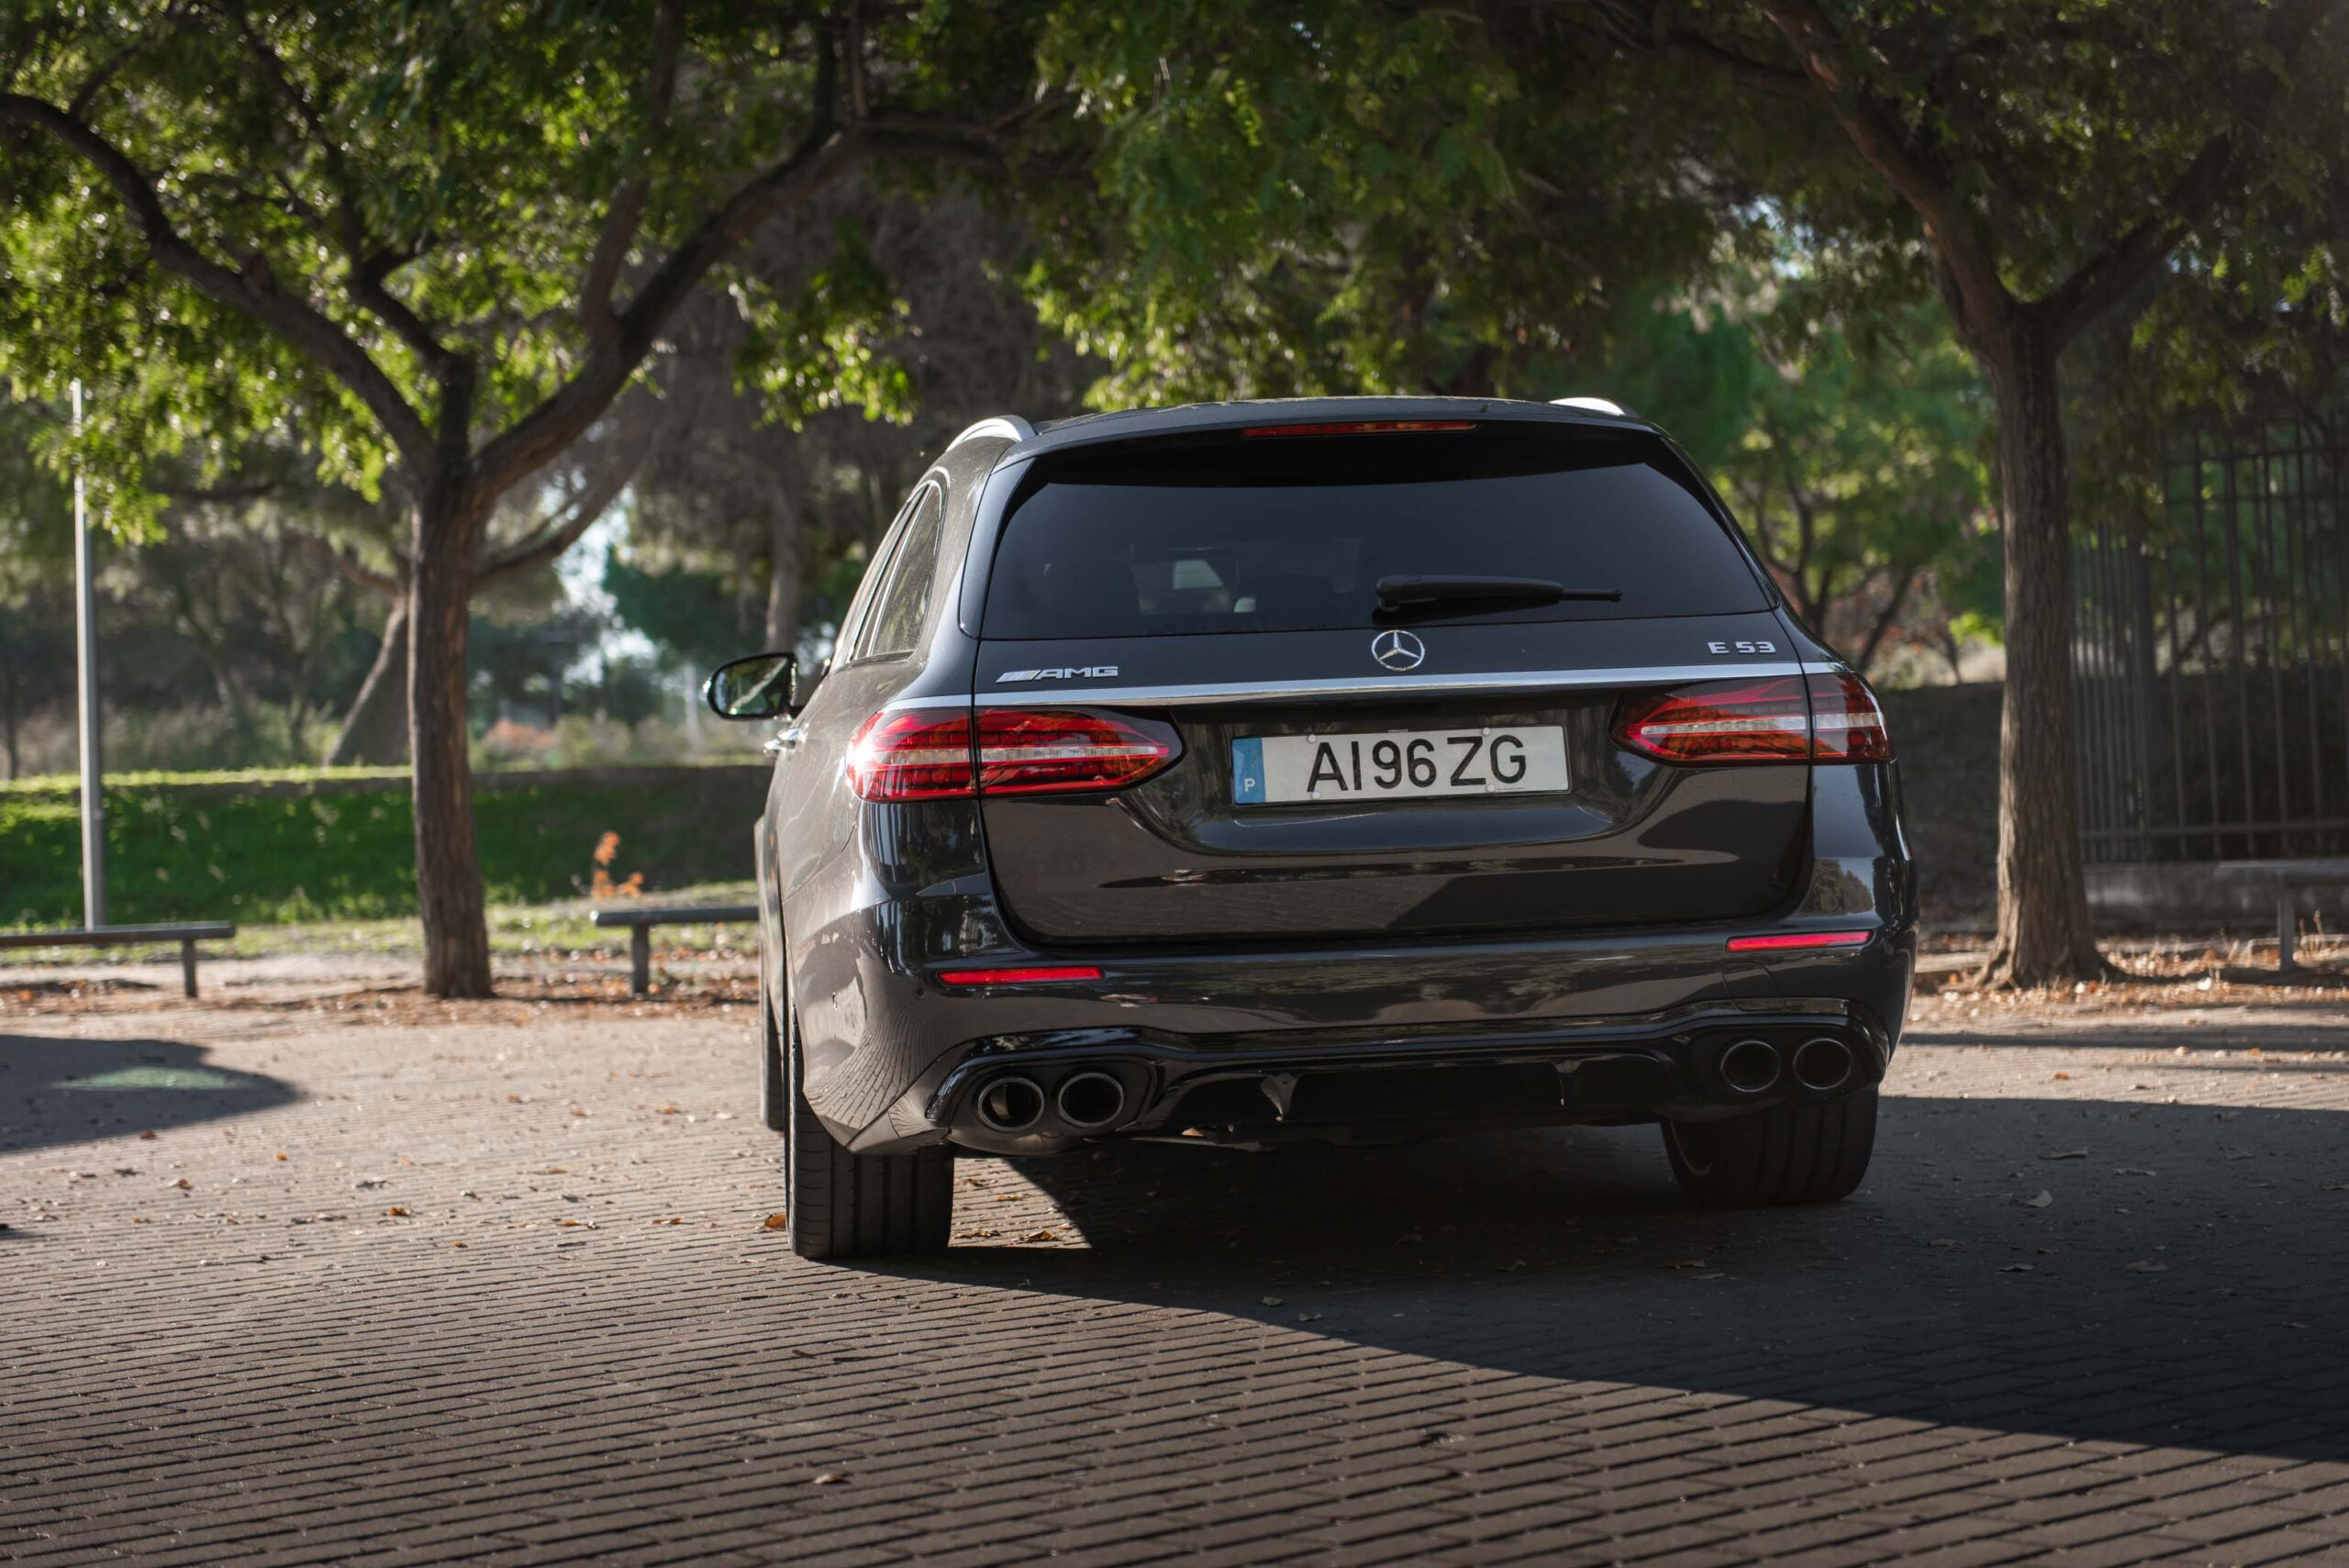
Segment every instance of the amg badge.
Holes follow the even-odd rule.
[[[1119,665],[1104,665],[1018,670],[1006,673],[997,677],[997,684],[1003,684],[1079,678],[1116,678],[1119,673]]]

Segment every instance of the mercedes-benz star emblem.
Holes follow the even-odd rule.
[[[1372,644],[1373,658],[1388,671],[1407,672],[1419,667],[1426,656],[1425,645],[1413,633],[1400,629],[1390,629],[1378,633]]]

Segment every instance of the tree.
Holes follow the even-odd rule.
[[[1989,490],[1983,456],[1987,420],[1979,378],[1938,313],[1911,308],[1881,324],[1869,343],[1832,315],[1817,315],[1799,291],[1752,327],[1768,372],[1757,381],[1744,436],[1718,471],[1761,551],[1801,619],[1837,643],[1864,673],[1871,671],[1916,596],[1967,554]]]
[[[1697,65],[1717,87],[1742,86],[1748,115],[1709,129],[1709,155],[1742,167],[1810,233],[1850,246],[1864,265],[1905,266],[1919,252],[1956,332],[1991,385],[2004,532],[2008,675],[2001,733],[1998,936],[1986,974],[1994,984],[2033,984],[2102,974],[2087,909],[2078,829],[2070,678],[2072,487],[2057,372],[2064,348],[2112,308],[2176,272],[2207,267],[2229,248],[2293,240],[2277,210],[2308,200],[2341,133],[2343,30],[2322,0],[2113,0],[2090,6],[2014,0],[1961,6],[1906,0],[1829,7],[1810,0],[1756,0],[1749,6],[1603,5],[1625,46],[1683,79]]]
[[[0,267],[14,282],[0,300],[0,369],[20,386],[86,373],[109,388],[80,454],[98,472],[141,474],[155,452],[193,444],[214,459],[259,428],[289,421],[315,434],[328,471],[367,493],[389,485],[407,506],[409,573],[403,589],[425,989],[440,996],[488,994],[488,947],[473,827],[465,725],[468,605],[491,510],[579,440],[636,377],[680,306],[751,233],[879,154],[983,155],[985,135],[939,112],[1027,57],[1015,17],[791,3],[756,8],[647,0],[485,6],[464,0],[300,0],[266,12],[234,0],[84,6],[74,0],[21,0],[0,28]]]
[[[1068,7],[1045,37],[1046,62],[1081,106],[1068,147],[1025,192],[1039,257],[1028,282],[1047,322],[1109,367],[1088,398],[1103,406],[1197,398],[1385,392],[1556,396],[1603,362],[1610,338],[1654,298],[1714,265],[1737,205],[1684,155],[1679,128],[1629,103],[1612,41],[1594,28],[1541,28],[1533,50],[1509,17],[1456,6],[1364,6],[1345,0],[1188,0],[1147,7]]]
[[[963,192],[912,192],[857,177],[818,197],[801,223],[767,228],[744,247],[734,290],[707,293],[681,314],[657,371],[662,417],[635,488],[627,555],[606,578],[625,617],[656,640],[699,662],[748,650],[798,646],[807,610],[838,617],[846,598],[827,589],[833,565],[873,546],[933,453],[973,420],[1008,410],[1037,419],[1074,412],[1087,370],[1056,336],[1046,334],[1015,284],[1033,251],[1017,217]],[[662,607],[696,604],[722,584],[698,580],[707,572],[732,587],[734,611],[690,631]],[[778,355],[769,346],[777,335],[805,335],[813,324],[832,323],[829,347]]]

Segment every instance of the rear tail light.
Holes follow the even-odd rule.
[[[1842,673],[1804,677],[1787,676],[1749,682],[1709,684],[1629,699],[1619,714],[1614,733],[1620,744],[1664,762],[1707,764],[1753,762],[1889,762],[1893,753],[1880,709],[1866,684],[1855,674]]]
[[[1813,730],[1813,755],[1822,761],[1853,762],[1888,762],[1894,752],[1882,712],[1869,686],[1857,675],[1847,672],[1809,677]]]
[[[967,796],[1110,790],[1134,784],[1165,768],[1179,755],[1180,742],[1172,728],[1159,723],[1085,711],[991,708],[939,717],[918,711],[877,714],[860,729],[849,747],[847,768],[852,786],[862,799],[889,802]]]
[[[1375,420],[1307,423],[1245,428],[1242,439],[1301,436],[1421,433],[1461,431],[1475,428],[1474,420]]]

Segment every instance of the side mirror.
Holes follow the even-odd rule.
[[[790,652],[764,652],[731,661],[714,671],[706,683],[704,695],[710,708],[724,719],[750,721],[777,718],[796,711],[796,657]]]

